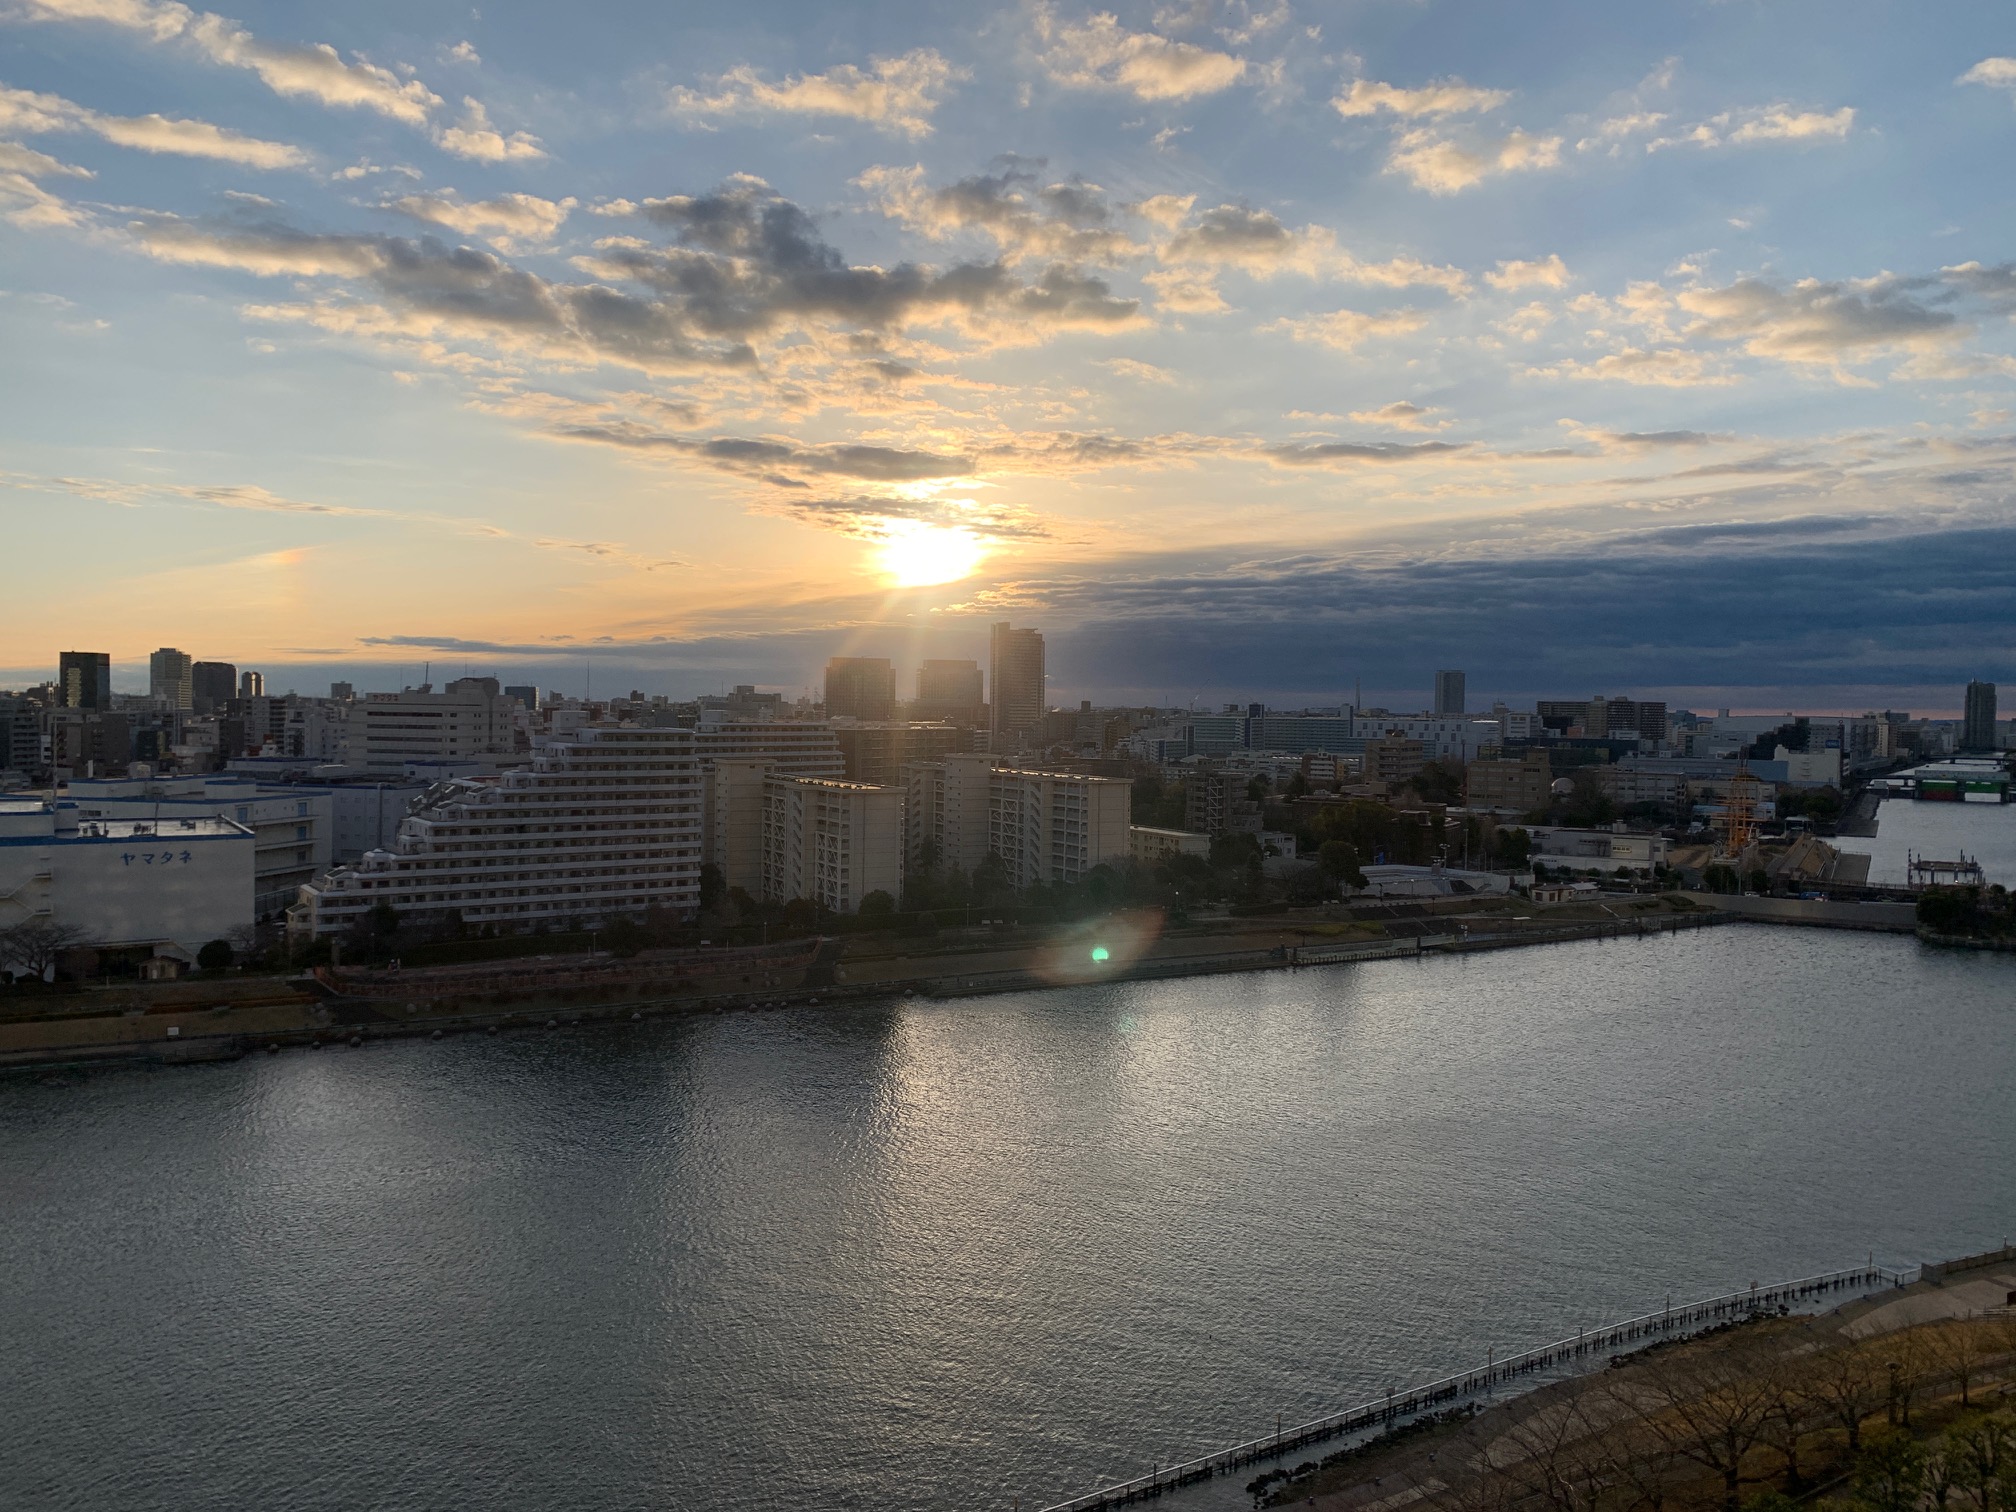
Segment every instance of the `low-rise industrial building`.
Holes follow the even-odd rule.
[[[159,819],[96,819],[84,817],[73,804],[39,798],[0,798],[0,929],[42,921],[72,933],[72,946],[192,961],[204,944],[248,931],[254,922],[254,833],[249,827],[214,815],[172,815]]]

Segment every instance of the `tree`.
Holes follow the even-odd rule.
[[[373,905],[367,916],[368,933],[381,940],[388,940],[397,933],[401,922],[399,913],[389,902],[381,900]]]
[[[1408,779],[1406,785],[1426,802],[1448,804],[1462,803],[1465,784],[1465,772],[1462,763],[1436,760],[1425,762],[1420,771]]]
[[[1861,1425],[1882,1403],[1886,1388],[1884,1373],[1867,1345],[1851,1342],[1824,1349],[1806,1372],[1806,1390],[1843,1431],[1850,1453],[1860,1452]]]
[[[62,952],[81,942],[84,932],[75,927],[46,919],[35,918],[0,932],[0,964],[19,968],[22,973],[39,980],[51,976]]]
[[[727,893],[724,873],[720,867],[712,863],[704,863],[700,869],[698,906],[702,912],[712,912],[725,900]]]
[[[1494,839],[1494,850],[1500,864],[1516,868],[1527,863],[1531,854],[1532,838],[1529,831],[1521,826],[1499,830]]]
[[[1725,1512],[1738,1512],[1744,1458],[1763,1440],[1778,1392],[1756,1343],[1740,1339],[1685,1356],[1650,1359],[1641,1378],[1641,1390],[1627,1398],[1647,1429],[1663,1438],[1674,1452],[1721,1477]]]
[[[618,915],[604,924],[600,932],[602,942],[612,955],[621,958],[633,957],[651,944],[651,934],[644,926],[628,915]]]
[[[1360,889],[1368,885],[1362,869],[1356,847],[1343,840],[1328,840],[1318,848],[1318,860],[1323,870],[1338,881]]]
[[[2009,1504],[2016,1485],[2016,1424],[2005,1412],[1991,1415],[1972,1415],[1955,1423],[1948,1435],[1955,1462],[1956,1482],[1974,1499],[1978,1512],[1995,1512]]]
[[[1854,1479],[1855,1499],[1872,1512],[1916,1512],[1924,1481],[1924,1452],[1914,1438],[1901,1428],[1885,1427],[1870,1434],[1858,1462]]]
[[[1771,890],[1769,874],[1763,867],[1755,867],[1748,875],[1749,890],[1761,895],[1768,894]]]
[[[864,919],[888,920],[895,912],[895,899],[885,890],[877,889],[867,894],[862,900],[858,909],[859,916]]]
[[[231,944],[223,939],[214,939],[202,946],[197,953],[196,964],[205,971],[226,971],[233,963],[236,954]]]

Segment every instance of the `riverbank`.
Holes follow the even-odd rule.
[[[386,1039],[545,1031],[669,1016],[749,1011],[903,997],[947,999],[1114,981],[1140,981],[1334,965],[1595,939],[1633,938],[1728,923],[1728,914],[1670,894],[1544,909],[1516,900],[1490,899],[1468,906],[1388,905],[1371,917],[1225,919],[1169,931],[1147,915],[1114,915],[1050,931],[1040,938],[960,939],[933,949],[857,936],[802,952],[790,981],[754,969],[742,955],[700,974],[640,970],[629,984],[602,971],[553,986],[525,963],[518,970],[318,973],[290,979],[245,979],[100,989],[0,1017],[0,1070],[128,1062],[176,1066],[290,1049],[356,1048]],[[583,960],[620,966],[607,956]]]
[[[1308,1505],[1334,1512],[1388,1512],[1416,1501],[1479,1509],[1512,1507],[1545,1484],[1560,1492],[1585,1479],[1593,1493],[1628,1485],[1654,1509],[1733,1507],[1744,1485],[1780,1480],[1786,1496],[1807,1497],[1853,1470],[1866,1429],[1901,1417],[1921,1435],[1988,1399],[2005,1402],[2016,1383],[2016,1325],[2005,1300],[2016,1293],[2016,1248],[2004,1248],[1896,1272],[1873,1267],[1749,1290],[1595,1330],[1207,1457],[1057,1504],[1046,1512],[1098,1512],[1174,1495],[1179,1506],[1224,1505],[1227,1496],[1185,1496],[1182,1488],[1242,1477],[1250,1467],[1273,1465],[1244,1483],[1256,1506]],[[1343,1449],[1285,1464],[1325,1440],[1356,1437]],[[1689,1439],[1726,1432],[1720,1456]],[[1497,1386],[1536,1380],[1507,1399],[1495,1399]],[[1741,1402],[1741,1423],[1721,1418]]]

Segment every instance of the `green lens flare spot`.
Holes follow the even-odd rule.
[[[1109,960],[1110,954],[1107,948],[1103,946],[1095,946],[1091,952],[1091,959],[1096,963],[1103,963]]]

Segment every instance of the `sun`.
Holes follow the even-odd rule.
[[[906,522],[894,526],[877,547],[880,569],[893,586],[907,588],[932,586],[957,581],[971,574],[986,557],[986,545],[968,529]]]

